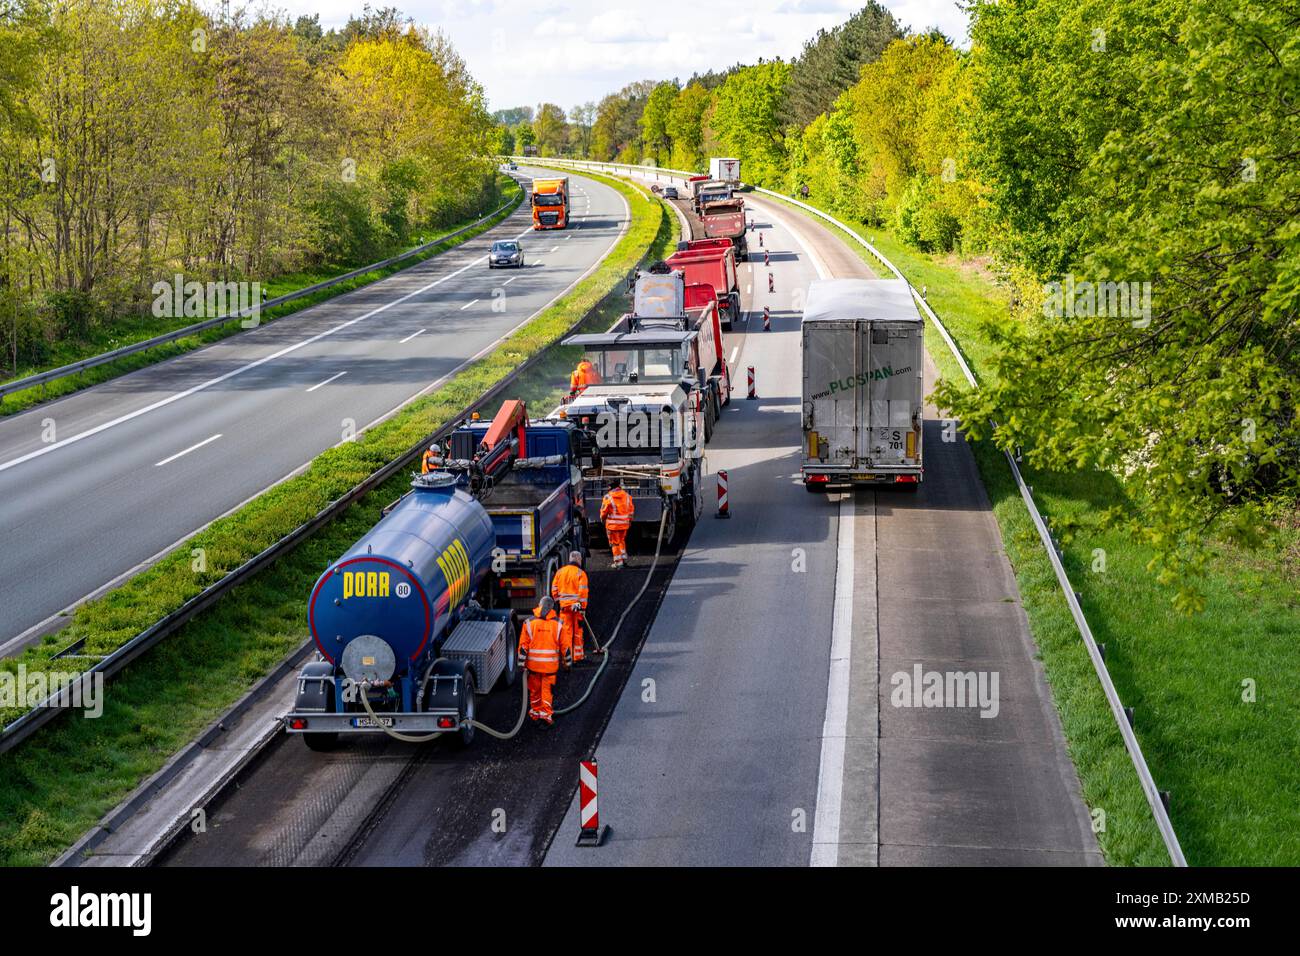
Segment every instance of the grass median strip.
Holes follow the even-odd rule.
[[[0,403],[0,417],[8,416],[203,347],[243,331],[241,324],[233,319],[228,323],[48,383],[4,396]],[[313,294],[263,312],[259,323],[263,325],[352,291],[432,259],[476,237],[513,214],[524,197],[524,190],[512,179],[503,176],[502,193],[508,203],[505,209],[466,233],[438,244],[418,255],[385,268],[373,270]],[[142,316],[98,330],[92,339],[59,349],[52,362],[24,369],[10,381],[68,364],[160,335],[199,321],[194,318],[164,319]],[[281,275],[262,285],[268,299],[279,297],[349,271],[342,266],[327,270],[317,270]],[[453,232],[469,224],[470,220],[443,231]]]
[[[1021,466],[1041,511],[1063,544],[1064,562],[1098,642],[1106,645],[1107,665],[1124,705],[1136,708],[1136,732],[1157,785],[1171,792],[1170,814],[1187,859],[1193,865],[1295,865],[1300,862],[1300,762],[1294,729],[1300,722],[1300,660],[1294,652],[1300,628],[1300,522],[1272,529],[1260,551],[1249,551],[1223,544],[1205,582],[1207,610],[1190,618],[1173,610],[1170,593],[1148,569],[1152,551],[1122,534],[1101,528],[1100,513],[1113,506],[1141,509],[1115,477],[1101,472],[1046,472]],[[1002,453],[987,441],[972,445],[1011,562],[1087,802],[1094,815],[1103,852],[1112,865],[1168,865],[1168,857],[1060,588]],[[859,230],[921,289],[954,338],[978,379],[992,374],[992,351],[981,324],[1009,315],[1006,297],[988,274],[970,262],[915,252],[881,229]],[[928,329],[926,346],[943,376],[962,381],[958,365],[936,331]],[[837,229],[868,264],[876,259]]]
[[[0,757],[0,865],[42,864],[60,853],[305,639],[306,597],[317,575],[379,518],[381,508],[404,491],[409,479],[402,473],[360,500],[331,524],[132,664],[106,690],[103,716],[92,720],[73,712]],[[106,654],[296,527],[366,477],[445,424],[526,359],[556,342],[577,323],[607,326],[622,309],[622,281],[646,256],[660,257],[673,247],[675,223],[660,203],[636,187],[608,179],[629,201],[631,224],[608,257],[594,272],[489,354],[440,388],[355,440],[320,455],[304,473],[280,485],[210,527],[144,573],[77,611],[68,628],[0,668],[63,671],[89,665],[84,659],[50,661],[52,653],[83,637],[87,654]],[[524,398],[553,398],[556,380],[566,383],[572,357],[561,347],[535,367],[519,389]],[[206,569],[197,571],[195,549],[202,549]],[[2,713],[6,723],[22,711],[12,708]]]

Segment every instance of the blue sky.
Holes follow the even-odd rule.
[[[423,25],[443,30],[487,91],[493,109],[551,101],[567,109],[639,79],[685,79],[698,69],[716,68],[780,56],[790,60],[817,29],[841,23],[862,4],[853,0],[712,0],[708,3],[666,0],[641,3],[607,0],[371,0],[372,7],[395,5]],[[964,46],[967,18],[955,0],[881,0],[903,24],[920,31],[935,26]],[[341,26],[366,0],[270,0],[268,6],[292,15],[320,13],[323,26]],[[703,11],[707,18],[704,30],[693,26],[691,19]]]

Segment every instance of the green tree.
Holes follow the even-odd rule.
[[[545,156],[560,156],[568,142],[569,132],[565,111],[557,105],[550,103],[544,103],[539,106],[533,127],[538,145]]]
[[[1295,405],[1300,369],[1300,167],[1295,161],[1300,122],[1293,100],[1300,83],[1300,54],[1292,11],[1259,2],[1235,6],[1204,0],[1049,0],[981,3],[973,7],[976,160],[985,178],[1004,253],[1027,277],[1019,320],[992,328],[996,374],[980,391],[964,395],[949,383],[936,398],[962,416],[973,434],[992,434],[1003,447],[1021,445],[1031,464],[1043,467],[1097,467],[1123,476],[1139,507],[1110,515],[1156,549],[1152,570],[1165,582],[1179,583],[1178,606],[1196,609],[1195,573],[1208,559],[1207,543],[1217,532],[1249,540],[1261,525],[1260,508],[1278,494],[1294,502],[1300,470],[1300,422]]]
[[[642,149],[644,156],[653,160],[656,165],[666,165],[671,157],[672,141],[670,130],[671,113],[679,92],[676,82],[664,82],[655,86],[648,97],[640,119]]]
[[[704,168],[705,160],[703,153],[704,116],[711,102],[711,96],[704,86],[698,83],[691,83],[681,89],[674,98],[667,122],[667,131],[672,143],[672,152],[669,165],[678,169],[697,170]]]
[[[730,75],[714,94],[714,109],[710,122],[722,150],[741,159],[746,180],[760,184],[775,183],[781,179],[785,160],[784,130],[779,119],[779,105],[792,68],[779,60],[743,68]]]

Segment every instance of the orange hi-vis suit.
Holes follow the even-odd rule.
[[[534,609],[534,617],[525,621],[521,628],[518,650],[518,664],[526,668],[529,696],[529,718],[535,721],[540,720],[548,724],[553,723],[553,690],[562,655],[566,665],[570,662],[571,650],[563,641],[559,622],[554,611],[544,618],[540,616],[540,607]]]
[[[600,511],[600,517],[604,525],[611,548],[614,567],[622,567],[626,560],[626,537],[634,516],[634,504],[630,495],[623,488],[614,488],[604,496]]]
[[[570,394],[574,396],[590,385],[600,384],[600,377],[594,366],[589,360],[584,358],[580,361],[575,369],[571,374],[570,387]]]
[[[422,458],[421,472],[426,474],[437,469],[433,463],[437,455],[435,449],[430,446],[425,452]]]
[[[589,593],[588,576],[582,568],[574,564],[569,564],[560,569],[555,575],[552,582],[551,595],[561,610],[559,615],[563,645],[571,647],[574,662],[581,661],[585,659],[583,630],[582,623],[588,602]]]

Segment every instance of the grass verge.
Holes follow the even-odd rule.
[[[0,757],[0,865],[39,865],[53,859],[243,694],[306,637],[306,598],[318,574],[378,520],[381,507],[404,491],[408,480],[400,474],[358,502],[339,518],[123,671],[107,690],[103,715],[94,721],[72,713]],[[604,328],[622,311],[624,277],[640,263],[674,248],[676,222],[659,201],[621,181],[605,180],[626,197],[633,214],[629,228],[600,267],[485,357],[440,388],[354,441],[324,453],[302,474],[280,485],[210,527],[151,568],[108,595],[81,608],[66,630],[0,667],[64,670],[65,661],[48,662],[50,653],[80,637],[87,638],[87,653],[106,653],[297,526],[375,470],[451,420],[526,358],[552,345],[578,323]],[[572,349],[557,348],[520,383],[519,395],[536,403],[554,398],[573,363]],[[192,571],[191,547],[206,549],[207,571]]]
[[[0,402],[0,417],[4,417],[195,350],[244,330],[238,321],[233,321],[57,380],[7,395]],[[502,177],[507,207],[474,229],[397,264],[367,272],[335,286],[263,312],[261,325],[303,310],[429,260],[473,238],[501,222],[516,210],[525,192],[512,178]],[[107,325],[86,341],[61,344],[48,363],[24,368],[4,383],[52,369],[166,333],[195,322],[193,318],[174,319],[137,316]],[[262,285],[268,298],[279,297],[356,268],[361,264],[281,275]],[[470,219],[445,231],[453,232],[474,221]]]
[[[1171,609],[1171,594],[1147,571],[1151,550],[1121,534],[1100,528],[1099,512],[1117,504],[1138,508],[1115,477],[1097,471],[1051,472],[1022,468],[1040,509],[1064,545],[1064,562],[1097,641],[1106,645],[1108,669],[1124,704],[1136,709],[1136,732],[1157,785],[1172,792],[1170,815],[1188,861],[1194,865],[1296,865],[1300,860],[1300,747],[1293,729],[1300,724],[1300,657],[1294,653],[1300,634],[1300,522],[1273,530],[1264,548],[1252,553],[1223,544],[1204,584],[1207,610],[1190,618]],[[1168,857],[1103,694],[1049,562],[1002,453],[987,441],[972,446],[995,513],[1089,808],[1105,813],[1099,844],[1111,865],[1168,865]],[[976,263],[915,252],[881,228],[862,232],[920,289],[950,332],[978,379],[992,374],[990,349],[980,323],[1009,316],[1006,295]],[[958,365],[936,331],[927,329],[927,347],[942,376],[962,382]],[[841,232],[850,246],[871,265],[877,260]]]

